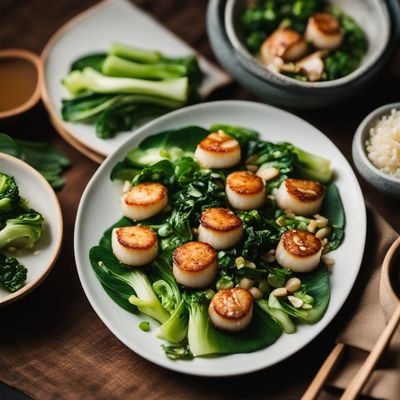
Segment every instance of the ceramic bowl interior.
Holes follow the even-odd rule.
[[[373,186],[387,195],[394,197],[400,198],[400,179],[390,176],[376,168],[369,159],[366,152],[366,147],[365,143],[369,136],[370,130],[382,116],[390,114],[391,110],[400,110],[400,103],[391,103],[374,110],[373,112],[366,116],[359,126],[353,140],[353,158],[356,166],[360,174]]]
[[[380,286],[380,300],[381,304],[388,313],[390,315],[400,300],[400,238],[398,238],[391,246],[388,251],[383,262],[382,267]]]
[[[23,113],[27,111],[36,105],[40,98],[40,90],[42,78],[42,64],[40,60],[39,56],[34,53],[25,50],[19,49],[5,49],[0,51],[0,62],[7,60],[23,60],[30,63],[36,71],[36,80],[34,84],[34,88],[30,96],[21,104],[17,106],[4,111],[0,111],[0,119],[12,117]]]
[[[373,65],[379,61],[387,46],[390,38],[391,22],[389,12],[385,2],[377,0],[331,0],[330,2],[337,6],[354,19],[362,28],[366,34],[369,43],[367,52],[360,66],[350,74],[336,80],[320,82],[305,82],[296,80],[279,73],[272,72],[263,66],[259,59],[250,53],[245,46],[240,26],[240,16],[245,6],[246,0],[227,0],[224,15],[225,27],[228,39],[232,46],[241,56],[250,61],[253,67],[251,71],[266,80],[286,85],[309,88],[331,88],[345,85],[368,71]]]

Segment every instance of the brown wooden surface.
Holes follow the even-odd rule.
[[[34,387],[35,383],[45,386],[48,394],[55,398],[84,398],[93,384],[92,397],[96,397],[95,389],[99,382],[85,380],[89,369],[94,367],[89,362],[92,341],[96,340],[95,346],[102,348],[109,361],[122,355],[138,366],[136,371],[132,366],[132,397],[140,394],[142,398],[183,398],[184,394],[193,398],[239,398],[247,393],[253,398],[277,398],[281,399],[298,398],[304,390],[333,346],[333,340],[340,325],[340,316],[311,344],[290,359],[272,368],[242,378],[212,379],[188,377],[164,370],[141,359],[126,348],[111,334],[92,310],[81,288],[76,271],[73,253],[73,231],[76,212],[80,196],[98,165],[86,159],[63,141],[53,129],[42,106],[38,107],[22,119],[0,123],[0,130],[13,135],[49,140],[72,159],[72,167],[66,174],[67,184],[58,194],[64,215],[65,229],[63,248],[59,259],[53,271],[41,287],[21,301],[0,310],[0,379],[9,382],[19,382],[16,374],[21,373],[30,379],[32,390],[24,390],[29,394],[37,393]],[[66,21],[95,2],[91,0],[31,0],[27,1],[0,0],[0,47],[20,47],[40,53],[50,36]],[[368,88],[356,98],[330,109],[296,113],[320,129],[332,139],[350,161],[352,136],[358,124],[366,114],[379,105],[399,100],[400,77],[395,72],[400,63],[393,60],[391,67],[386,70],[375,84]],[[152,0],[136,0],[137,4],[159,19],[165,25],[208,58],[214,60],[205,30],[206,1]],[[398,201],[384,197],[361,180],[362,187],[367,200],[400,232]],[[215,93],[211,99],[237,99],[256,100],[236,83]],[[62,386],[58,385],[57,371],[71,355],[75,358],[74,368]],[[13,361],[14,375],[8,373],[2,354],[10,355],[15,352]],[[45,366],[35,360],[47,350],[52,356]],[[107,398],[118,398],[118,392],[110,382],[104,382],[104,386],[111,385]],[[122,386],[124,382],[118,383],[118,371],[109,371],[109,380]],[[79,333],[89,325],[94,335],[83,339]],[[149,380],[134,380],[147,375]],[[155,387],[162,380],[165,384]],[[79,385],[87,391],[77,389]],[[106,365],[99,365],[102,370]],[[332,397],[325,393],[325,398]]]

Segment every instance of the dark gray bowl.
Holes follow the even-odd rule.
[[[366,116],[359,126],[354,137],[352,147],[352,153],[354,162],[358,171],[368,183],[384,194],[388,196],[400,199],[400,180],[390,176],[382,172],[373,165],[367,156],[365,143],[369,136],[370,130],[383,115],[389,114],[392,109],[400,110],[400,103],[392,103],[383,106],[373,111],[373,112]]]
[[[236,32],[235,18],[241,3],[236,0],[210,0],[207,15],[207,30],[215,55],[223,66],[245,87],[266,102],[285,107],[304,109],[324,107],[338,102],[352,96],[360,90],[375,77],[386,64],[394,49],[400,29],[400,7],[396,0],[381,1],[377,0],[353,0],[361,7],[365,7],[365,13],[359,22],[363,27],[369,25],[377,27],[377,29],[364,28],[368,35],[376,36],[375,40],[370,38],[374,44],[365,58],[364,64],[356,71],[346,77],[334,81],[313,83],[297,81],[279,74],[274,74],[262,66],[260,62],[245,49],[240,40],[240,32]],[[231,15],[233,21],[229,29],[226,25],[227,15]],[[228,39],[228,30],[231,37],[234,31],[237,39],[234,43]],[[349,6],[342,7],[351,14],[350,10],[355,10]],[[380,18],[371,19],[375,10]],[[351,2],[345,1],[345,3],[354,4],[352,0]]]

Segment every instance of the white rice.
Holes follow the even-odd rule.
[[[368,157],[375,166],[384,173],[396,178],[400,178],[400,110],[392,109],[390,114],[382,117],[370,131],[370,138],[365,142]]]

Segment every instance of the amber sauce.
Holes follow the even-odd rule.
[[[4,112],[22,105],[30,98],[34,91],[36,86],[38,77],[36,68],[32,63],[26,60],[18,58],[10,58],[8,59],[0,59],[0,112]]]

